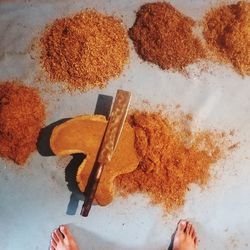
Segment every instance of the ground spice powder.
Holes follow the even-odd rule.
[[[123,70],[125,65],[128,61],[129,51],[127,33],[120,20],[114,18],[97,12],[93,10],[88,10],[72,16],[55,20],[53,24],[47,28],[41,39],[41,60],[42,64],[48,73],[52,82],[62,82],[66,83],[69,90],[79,89],[85,91],[94,87],[104,87],[111,78],[119,76]]]
[[[0,156],[6,158],[13,160],[17,164],[23,165],[29,156],[36,148],[36,143],[40,130],[44,123],[45,117],[45,108],[37,90],[23,85],[19,83],[11,82],[2,82],[0,85]]]
[[[212,9],[206,14],[204,22],[204,29],[203,33],[209,47],[214,53],[216,57],[220,60],[224,62],[231,63],[237,71],[242,75],[250,75],[250,3],[245,2],[241,1],[236,4],[228,5],[224,5],[216,9]]]
[[[140,159],[138,167],[134,172],[127,174],[121,175],[116,178],[116,185],[120,194],[125,196],[132,193],[141,192],[149,195],[153,203],[161,203],[169,211],[176,209],[183,205],[185,200],[185,195],[191,183],[196,183],[200,185],[205,185],[210,177],[209,170],[212,165],[223,155],[222,144],[219,143],[220,136],[210,131],[198,132],[194,134],[185,124],[190,119],[190,115],[182,118],[180,124],[159,113],[150,113],[137,111],[130,116],[130,124],[134,127],[136,137],[135,146]]]
[[[158,2],[156,3],[151,3],[143,5],[137,13],[137,17],[133,27],[129,30],[129,34],[134,43],[135,48],[140,57],[145,60],[159,65],[163,69],[169,69],[181,71],[188,65],[196,62],[200,59],[205,57],[205,52],[199,39],[195,37],[192,31],[195,23],[191,18],[185,16],[168,3]]]

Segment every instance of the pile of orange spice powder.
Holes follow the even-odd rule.
[[[118,77],[122,72],[129,57],[129,50],[127,33],[121,21],[113,17],[102,14],[94,10],[87,10],[72,16],[55,20],[45,31],[41,39],[41,62],[43,66],[48,73],[49,77],[52,82],[63,82],[68,90],[73,90],[77,89],[81,91],[86,91],[95,87],[104,87],[111,78]]]
[[[209,47],[216,57],[222,62],[231,63],[234,67],[236,71],[243,75],[250,75],[250,3],[241,1],[236,4],[224,5],[218,8],[210,10],[205,16],[204,25],[204,29],[203,33]]]
[[[121,175],[116,178],[116,186],[118,191],[122,196],[126,196],[131,193],[140,192],[148,195],[153,203],[159,204],[163,204],[167,211],[172,211],[182,206],[185,200],[185,195],[191,183],[195,183],[202,186],[208,183],[210,175],[210,169],[213,163],[217,162],[223,155],[223,136],[211,131],[193,133],[188,126],[184,125],[192,118],[190,115],[184,117],[177,122],[160,113],[144,112],[135,111],[130,117],[129,121],[135,131],[136,140],[135,145],[140,161],[137,169],[133,172],[127,174]]]
[[[135,48],[140,57],[145,60],[158,65],[163,69],[170,69],[176,71],[183,71],[184,68],[190,64],[194,63],[205,57],[205,52],[199,39],[194,36],[192,29],[194,28],[195,22],[190,18],[184,15],[174,8],[170,3],[158,2],[156,3],[150,3],[143,5],[137,13],[137,17],[133,27],[129,30],[129,34],[134,43]]]
[[[45,108],[37,90],[26,86],[20,83],[10,82],[2,82],[0,85],[0,156],[11,160],[20,165],[24,164],[29,156],[36,148],[36,144],[39,132],[43,125],[45,120]]]

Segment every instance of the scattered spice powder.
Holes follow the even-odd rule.
[[[135,111],[129,118],[130,122],[134,129],[136,138],[135,143],[135,147],[139,156],[140,160],[138,167],[134,172],[118,176],[116,179],[116,185],[119,193],[124,196],[136,192],[140,192],[148,194],[153,203],[161,203],[169,211],[176,209],[183,205],[185,200],[185,195],[191,183],[196,183],[202,186],[208,182],[210,175],[210,167],[223,156],[223,137],[216,132],[206,131],[193,133],[188,125],[183,121],[189,121],[191,116],[183,117],[180,123],[172,120],[167,116],[165,116],[160,113]]]
[[[0,85],[0,156],[12,160],[18,164],[23,165],[29,156],[36,148],[36,143],[40,130],[44,123],[45,117],[45,108],[37,90],[23,85],[19,83],[11,82],[2,82]]]
[[[111,78],[119,76],[123,70],[125,65],[128,61],[129,51],[127,33],[120,20],[114,18],[97,12],[94,10],[88,10],[73,16],[55,20],[53,24],[47,29],[41,39],[41,60],[42,64],[48,73],[52,82],[64,82],[69,90],[73,90],[77,89],[84,91],[96,87],[104,87]]]
[[[188,65],[196,62],[205,57],[205,52],[199,39],[194,36],[192,29],[196,23],[192,19],[184,15],[177,10],[169,3],[158,2],[156,3],[151,3],[143,5],[137,13],[137,17],[133,27],[129,30],[129,34],[134,43],[135,48],[140,57],[143,59],[158,65],[163,69],[169,69],[181,71]]]
[[[216,9],[212,9],[206,14],[204,22],[204,29],[203,33],[209,47],[214,53],[214,54],[220,61],[230,63],[233,65],[237,72],[238,72],[242,75],[250,75],[250,3],[241,1],[236,4],[228,5],[224,5]]]

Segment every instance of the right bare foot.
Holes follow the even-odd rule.
[[[174,235],[173,241],[173,245],[172,249],[175,250],[197,250],[197,245],[198,241],[197,236],[195,230],[193,226],[190,222],[183,220],[182,220],[178,223],[176,231]]]

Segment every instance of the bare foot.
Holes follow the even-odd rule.
[[[190,222],[183,220],[182,220],[178,223],[177,228],[175,233],[173,236],[173,242],[172,249],[175,250],[196,250],[198,241],[197,236],[195,230],[193,226]]]
[[[79,250],[78,246],[68,227],[65,225],[61,225],[60,227],[55,230],[52,234],[50,249],[51,250]]]

